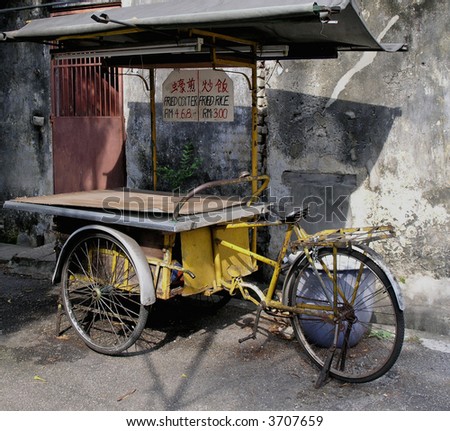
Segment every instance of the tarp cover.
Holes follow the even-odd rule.
[[[360,8],[356,0],[319,0],[315,2],[308,0],[169,0],[165,2],[101,10],[94,14],[104,22],[98,22],[92,18],[93,12],[59,16],[31,21],[21,29],[1,33],[1,38],[5,41],[59,41],[59,48],[67,50],[108,49],[115,49],[119,46],[132,46],[138,44],[149,44],[166,43],[180,40],[180,36],[186,36],[188,29],[200,29],[253,41],[263,45],[288,45],[293,59],[304,47],[311,55],[316,47],[318,52],[325,47],[336,51],[343,50],[377,50],[396,51],[402,48],[404,44],[380,44],[368,30],[361,16]],[[102,13],[108,16],[102,18]]]

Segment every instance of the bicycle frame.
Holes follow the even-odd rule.
[[[291,307],[284,305],[281,301],[273,299],[276,288],[282,268],[283,260],[287,253],[293,232],[295,231],[298,239],[304,238],[306,234],[300,227],[293,223],[288,223],[282,246],[278,255],[277,260],[273,260],[255,252],[238,246],[227,241],[221,240],[217,240],[218,244],[230,249],[248,256],[258,261],[273,267],[273,272],[267,292],[265,295],[255,286],[251,287],[262,301],[258,301],[247,292],[245,286],[250,287],[249,283],[243,286],[238,277],[229,284],[223,283],[232,296],[236,290],[239,289],[244,299],[248,300],[259,306],[274,308],[283,312],[299,313],[305,307]],[[280,226],[284,224],[281,220],[273,222],[249,222],[231,223],[226,225],[224,229],[230,229],[247,228],[252,229],[264,227]],[[318,310],[325,311],[326,308],[318,307]]]
[[[287,227],[282,245],[276,260],[271,259],[255,252],[238,246],[227,241],[218,239],[217,244],[243,254],[263,263],[273,267],[273,272],[266,295],[256,286],[241,282],[239,275],[230,283],[222,282],[231,295],[238,289],[244,298],[263,308],[272,308],[284,313],[304,314],[332,320],[338,310],[338,298],[344,298],[344,302],[347,306],[348,302],[338,284],[337,279],[338,270],[336,258],[338,247],[350,246],[356,237],[358,242],[367,242],[390,237],[394,235],[392,226],[386,226],[325,230],[312,235],[308,234],[297,222],[287,222],[279,221],[228,223],[224,229],[232,229],[245,228],[252,229],[286,225]],[[325,262],[319,260],[322,269],[332,282],[333,294],[331,298],[320,276],[318,278],[321,282],[324,293],[332,306],[326,306],[310,304],[301,304],[294,307],[284,304],[279,300],[274,300],[274,296],[281,271],[283,267],[283,261],[287,254],[289,247],[296,249],[301,247],[303,252],[297,259],[307,259],[318,274],[318,272],[312,255],[314,248],[320,246],[333,247],[333,267],[329,268]],[[350,303],[354,302],[357,295],[362,275],[363,268],[362,264],[357,275],[356,285]],[[253,290],[261,300],[259,302],[247,292],[247,288]],[[291,242],[292,234],[296,234],[296,240]]]

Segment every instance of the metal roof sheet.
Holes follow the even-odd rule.
[[[382,44],[371,34],[362,18],[360,8],[356,0],[265,0],[193,0],[189,1],[171,0],[166,2],[110,9],[96,12],[94,17],[92,12],[60,16],[31,21],[21,29],[1,33],[0,38],[6,41],[58,41],[58,50],[73,51],[82,51],[99,49],[114,50],[120,47],[177,43],[182,39],[192,35],[188,30],[197,29],[218,33],[229,38],[240,38],[263,45],[285,45],[289,47],[289,54],[287,58],[324,57],[323,50],[329,53],[345,50],[371,50],[398,51],[404,47],[404,43],[392,44]],[[177,61],[190,61],[191,58],[182,57],[179,53]],[[273,54],[272,58],[283,58],[284,54]],[[227,47],[239,46],[228,40]]]

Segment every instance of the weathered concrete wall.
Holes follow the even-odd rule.
[[[51,193],[53,189],[52,166],[52,155],[50,129],[50,59],[47,48],[36,44],[9,44],[1,43],[0,48],[0,55],[2,62],[0,69],[0,201],[19,196]],[[17,239],[19,243],[42,244],[48,234],[49,223],[46,218],[24,213],[13,213],[9,210],[5,215],[4,223],[7,234],[2,240],[16,240],[16,236],[21,232]],[[42,9],[33,9],[14,13],[0,14],[0,29],[11,30],[23,26],[26,20],[38,18],[44,13]],[[10,1],[1,3],[3,8],[16,7],[29,3]],[[44,127],[33,125],[33,116],[44,118]]]
[[[449,8],[447,0],[429,1],[414,0],[380,1],[362,1],[365,18],[372,32],[386,42],[407,40],[410,50],[406,53],[345,53],[337,60],[287,62],[281,67],[269,63],[268,117],[269,137],[268,171],[272,178],[272,196],[293,196],[295,205],[312,202],[313,215],[321,221],[308,226],[312,229],[333,226],[391,223],[397,228],[398,238],[376,245],[384,255],[402,283],[407,304],[407,319],[410,326],[446,333],[450,331],[450,293],[448,253],[449,191],[448,175],[450,96],[448,88],[450,31],[447,14],[441,13]],[[280,241],[272,234],[271,249],[275,250]],[[338,200],[341,195],[348,198]]]
[[[124,111],[126,130],[126,156],[127,186],[134,188],[150,189],[152,185],[152,163],[150,110],[149,79],[148,72],[143,70],[134,69],[132,70],[124,70]]]

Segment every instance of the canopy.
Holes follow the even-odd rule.
[[[65,54],[96,55],[117,58],[119,62],[130,64],[138,54],[140,62],[167,63],[195,63],[211,57],[211,48],[216,49],[215,54],[237,57],[249,56],[249,51],[259,59],[279,59],[336,57],[339,50],[356,50],[397,51],[404,48],[404,43],[380,44],[368,30],[362,18],[359,6],[355,0],[246,0],[170,0],[166,2],[119,8],[106,9],[102,11],[60,16],[31,21],[21,29],[0,33],[0,39],[7,41],[55,42],[55,54]]]

